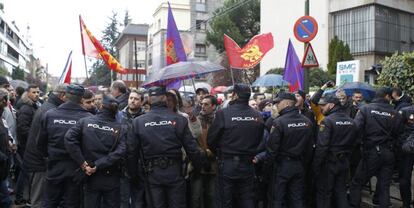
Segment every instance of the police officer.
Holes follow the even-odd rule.
[[[183,146],[190,159],[196,164],[201,159],[205,158],[205,154],[198,146],[188,127],[188,122],[186,118],[168,110],[166,104],[166,92],[165,87],[153,87],[149,89],[149,98],[152,106],[150,112],[134,119],[132,134],[128,139],[128,157],[133,157],[141,151],[141,159],[145,165],[147,176],[146,180],[149,190],[149,202],[155,208],[182,208],[186,207],[186,184],[183,176],[182,165],[182,153],[181,149]],[[128,167],[133,170],[137,170],[137,163]]]
[[[403,208],[409,208],[412,199],[411,188],[411,180],[414,162],[414,153],[407,153],[402,151],[396,151],[400,159],[398,164],[399,176],[399,185],[401,197],[403,204]],[[399,150],[400,150],[401,146],[405,143],[409,136],[414,133],[414,106],[412,105],[407,107],[402,108],[399,112],[402,116],[402,122],[404,126],[403,132],[399,138]]]
[[[393,151],[393,146],[399,135],[400,124],[401,120],[400,116],[390,103],[392,90],[386,87],[381,87],[376,92],[376,96],[371,103],[361,107],[355,118],[355,122],[360,131],[364,133],[362,136],[362,158],[358,166],[350,188],[350,207],[360,207],[361,197],[361,190],[364,184],[373,176],[377,176],[379,185],[379,207],[383,208],[388,207],[388,203],[390,199],[389,189],[392,176],[395,158]]]
[[[236,84],[233,89],[232,96],[229,106],[218,111],[215,116],[213,123],[209,130],[207,139],[209,148],[218,156],[219,167],[216,188],[216,207],[221,208],[228,208],[236,204],[237,207],[245,207],[247,208],[254,207],[254,195],[253,191],[254,185],[254,168],[253,161],[254,157],[258,152],[258,146],[263,141],[262,137],[264,130],[264,124],[260,113],[250,107],[248,103],[251,93],[250,87],[244,84]],[[238,199],[233,201],[233,196]]]
[[[89,176],[85,185],[85,207],[111,207],[115,208],[120,206],[120,176],[121,178],[120,161],[121,157],[126,153],[126,136],[127,130],[126,126],[116,122],[115,116],[117,113],[118,103],[112,96],[104,96],[101,110],[97,115],[81,119],[76,125],[69,129],[65,136],[65,146],[67,151],[80,168]]]
[[[273,207],[278,208],[287,206],[295,208],[298,207],[304,207],[304,173],[303,160],[302,156],[313,139],[313,124],[308,118],[301,114],[295,105],[296,100],[294,95],[286,92],[280,92],[274,102],[280,115],[273,122],[269,139],[267,145],[267,150],[276,164],[274,189],[273,200]]]
[[[334,207],[341,208],[348,207],[346,188],[346,181],[349,170],[349,157],[356,140],[357,134],[357,128],[353,120],[345,112],[340,110],[340,101],[334,94],[328,94],[321,98],[318,103],[324,116],[325,116],[320,125],[316,146],[313,164],[313,168],[316,178],[317,199],[316,204],[318,208],[325,208]],[[332,194],[334,198],[335,206],[331,206],[332,198]]]
[[[64,136],[67,131],[77,123],[79,119],[92,115],[90,113],[80,106],[81,100],[85,90],[81,85],[70,85],[66,87],[66,95],[67,101],[55,109],[49,110],[41,120],[41,127],[37,144],[39,150],[47,159],[47,165],[45,187],[45,198],[44,207],[56,208],[59,204],[66,208],[67,207],[80,207],[80,185],[73,183],[74,172],[79,166],[70,156],[64,146]]]

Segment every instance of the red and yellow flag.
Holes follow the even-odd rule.
[[[102,58],[107,65],[110,69],[115,71],[118,73],[126,73],[126,71],[112,55],[107,51],[105,49],[101,44],[93,35],[88,29],[84,23],[80,15],[79,14],[80,28],[81,32],[82,48],[83,55],[85,55],[96,58]]]
[[[231,38],[224,33],[224,45],[228,57],[229,63],[232,68],[241,69],[248,69],[252,68],[258,64],[259,64],[261,60],[268,51],[273,48],[274,44],[273,41],[273,37],[271,33],[265,33],[267,34],[256,35],[242,48]]]

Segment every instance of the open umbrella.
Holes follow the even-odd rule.
[[[167,66],[148,76],[146,80],[142,85],[144,87],[148,87],[160,85],[167,85],[173,82],[180,80],[184,80],[209,73],[214,72],[221,70],[225,70],[225,68],[218,64],[207,61],[191,61],[187,62],[180,62]]]
[[[256,79],[254,83],[253,81],[252,87],[270,87],[287,86],[289,83],[287,81],[283,80],[283,76],[276,74],[266,74]]]
[[[11,80],[10,83],[11,86],[15,89],[20,86],[21,87],[25,88],[23,89],[28,89],[26,88],[30,85],[25,81],[19,80]]]
[[[363,94],[365,100],[370,100],[375,97],[375,89],[370,85],[365,83],[359,82],[348,82],[339,87],[340,88],[344,90],[347,96],[352,96],[354,92],[354,91],[358,90],[359,91]]]

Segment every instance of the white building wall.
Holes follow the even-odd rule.
[[[272,32],[274,39],[274,48],[268,52],[262,61],[260,66],[261,68],[260,74],[262,75],[272,68],[284,67],[288,43],[289,38],[290,38],[294,46],[299,59],[302,60],[304,52],[304,44],[300,42],[294,37],[293,28],[297,19],[304,15],[305,9],[305,0],[277,0],[261,0],[261,33]],[[328,48],[329,44],[328,35],[328,18],[329,0],[319,0],[315,1],[310,1],[310,16],[314,17],[318,23],[318,33],[314,40],[310,41],[314,50],[319,63],[322,68],[326,69],[328,61]]]

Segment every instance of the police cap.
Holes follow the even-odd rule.
[[[83,96],[85,91],[84,87],[80,85],[75,84],[71,84],[67,86],[65,91],[70,94],[78,96]]]
[[[102,104],[105,105],[110,105],[114,103],[118,105],[119,103],[113,96],[109,95],[104,95],[103,97]]]
[[[242,98],[249,99],[251,95],[251,89],[248,85],[244,84],[235,84],[233,88],[233,92],[237,94],[240,97],[238,98]]]
[[[149,88],[148,92],[149,94],[149,96],[159,96],[167,94],[165,93],[167,92],[165,87],[163,86],[157,86]]]
[[[323,96],[321,98],[318,103],[320,105],[325,105],[329,103],[332,103],[336,105],[340,104],[340,100],[337,98],[335,94],[331,93],[330,94],[326,94]]]
[[[295,101],[296,103],[296,99],[294,95],[294,94],[289,93],[285,92],[280,92],[276,95],[278,96],[273,100],[273,103],[278,103],[282,101],[283,100],[288,100]]]

